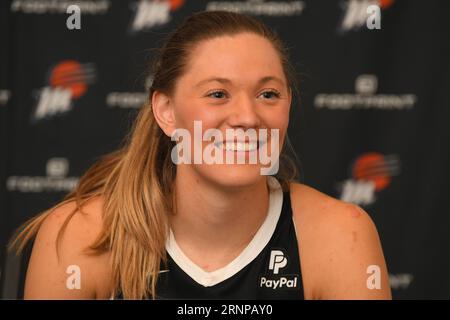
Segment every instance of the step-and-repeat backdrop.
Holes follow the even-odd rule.
[[[147,96],[146,90],[152,79],[147,63],[152,53],[150,49],[159,46],[164,36],[191,13],[206,10],[229,10],[256,16],[276,30],[288,45],[301,82],[301,96],[292,113],[289,134],[300,160],[303,182],[333,196],[362,206],[371,216],[378,227],[388,265],[394,298],[450,298],[450,211],[448,207],[450,176],[450,28],[448,24],[449,1],[378,0],[222,1],[190,0],[155,1],[91,0],[74,1],[56,0],[10,0],[0,2],[0,178],[0,266],[4,279],[7,261],[4,247],[14,228],[31,216],[55,204],[76,185],[79,178],[97,157],[115,149],[119,144]],[[67,14],[67,7],[73,4],[79,5],[81,15],[79,30],[72,10]]]

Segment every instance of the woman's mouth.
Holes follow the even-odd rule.
[[[215,143],[215,146],[220,149],[227,151],[242,152],[249,152],[258,150],[261,145],[266,142],[260,141],[251,141],[247,142],[233,141],[220,141],[222,142]]]

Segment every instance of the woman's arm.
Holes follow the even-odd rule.
[[[327,229],[324,233],[324,241],[323,248],[324,256],[329,262],[324,268],[326,272],[323,277],[322,288],[320,298],[325,299],[391,299],[391,295],[388,274],[378,234],[375,226],[368,214],[358,206],[349,204],[338,209],[334,214],[330,214]]]
[[[375,225],[367,213],[358,206],[329,197],[311,188],[304,186],[296,186],[294,192],[295,196],[293,204],[295,214],[294,218],[299,232],[298,236],[305,287],[306,297],[320,299],[391,299],[391,293],[388,274],[379,237]]]
[[[94,241],[101,228],[101,207],[99,201],[92,201],[82,209],[86,214],[76,213],[69,222],[61,240],[59,260],[56,251],[56,237],[66,218],[75,206],[72,202],[64,205],[54,210],[43,223],[36,237],[29,263],[26,277],[24,299],[85,299],[106,298],[106,289],[110,279],[107,264],[108,255],[92,256],[87,255],[82,251]]]

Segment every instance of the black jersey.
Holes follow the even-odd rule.
[[[166,244],[166,248],[168,259],[167,268],[160,271],[156,289],[157,299],[303,299],[303,290],[298,245],[295,227],[293,219],[289,192],[283,192],[279,183],[275,178],[269,176],[270,197],[268,214],[265,220],[251,241],[238,257],[223,268],[210,272],[205,271],[191,261],[179,248],[171,231]]]

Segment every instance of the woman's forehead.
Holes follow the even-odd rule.
[[[240,34],[235,36],[223,36],[203,41],[197,45],[191,53],[186,71],[189,75],[189,78],[197,80],[216,77],[229,79],[246,77],[258,82],[261,78],[269,76],[280,78],[284,81],[284,75],[279,55],[268,39],[259,36],[250,34]]]
[[[273,60],[275,56],[279,55],[269,40],[257,35],[245,33],[231,36],[221,36],[199,42],[192,50],[191,60],[198,62],[208,63],[208,61],[202,61],[202,58],[208,57],[216,62],[221,61],[225,62],[238,60],[263,61]]]

